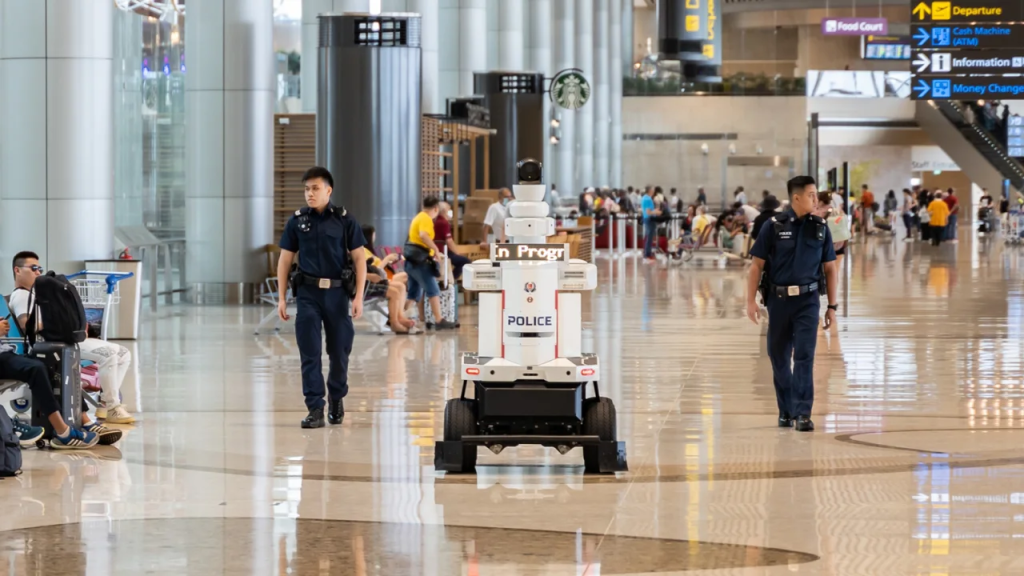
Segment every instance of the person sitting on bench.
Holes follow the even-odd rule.
[[[386,295],[388,303],[388,325],[392,331],[397,334],[418,333],[415,321],[407,318],[404,313],[406,300],[407,286],[405,282],[407,278],[406,273],[393,273],[389,280],[386,276],[391,264],[399,259],[398,254],[389,254],[382,260],[375,254],[375,227],[371,225],[362,225],[362,231],[366,243],[365,248],[367,260],[367,285],[363,296],[368,299],[372,296]]]
[[[83,359],[95,362],[98,366],[104,403],[102,407],[106,409],[106,422],[130,424],[135,420],[119,403],[120,387],[131,361],[130,352],[124,347],[98,339],[88,338],[79,344]],[[24,332],[29,316],[29,305],[31,292],[36,279],[43,271],[36,254],[32,252],[24,251],[15,255],[13,262],[16,289],[11,295],[9,304],[11,313],[16,320],[20,329]],[[85,429],[99,435],[99,443],[105,445],[113,444],[122,438],[123,431],[105,427],[96,422],[92,422],[88,415],[88,406],[83,398],[82,422]],[[45,312],[42,308],[37,306],[38,330],[42,329]]]
[[[94,447],[100,441],[97,432],[89,428],[79,429],[68,426],[60,413],[58,404],[54,396],[46,367],[41,360],[16,354],[13,346],[0,342],[0,379],[23,382],[29,386],[32,396],[32,401],[47,418],[55,433],[50,446],[56,449],[85,449]],[[22,447],[30,447],[44,436],[43,428],[25,423],[19,419],[14,419],[13,424]],[[0,321],[0,336],[6,337],[10,329],[9,321],[5,318]]]

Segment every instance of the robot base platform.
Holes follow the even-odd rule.
[[[594,396],[586,397],[587,382],[565,381],[548,381],[535,377],[507,381],[473,380],[474,398],[465,396],[470,380],[464,380],[461,396],[448,401],[445,408],[443,440],[435,443],[435,469],[440,471],[473,473],[475,469],[478,447],[483,446],[498,454],[507,447],[530,444],[552,447],[564,454],[577,447],[583,448],[585,471],[589,473],[611,473],[628,470],[625,443],[617,441],[616,410],[611,398],[600,397],[598,383],[594,381]]]
[[[537,444],[552,446],[572,444],[589,448],[596,448],[596,469],[587,468],[587,472],[606,474],[628,471],[625,446],[625,441],[601,441],[598,436],[518,436],[514,435],[502,436],[476,435],[478,436],[466,436],[460,441],[436,441],[435,446],[435,470],[457,473],[475,471],[464,466],[464,454],[466,450],[476,450],[476,447],[498,445],[504,447],[522,444]]]
[[[584,354],[578,357],[558,358],[544,364],[531,366],[524,366],[499,358],[480,357],[475,353],[464,353],[462,361],[462,378],[466,380],[483,381],[508,382],[527,380],[535,380],[556,383],[584,383],[600,380],[600,366],[597,355],[592,354]]]

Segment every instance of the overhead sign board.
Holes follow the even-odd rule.
[[[852,35],[856,36],[877,35],[884,35],[888,33],[888,23],[886,18],[859,18],[855,17],[845,18],[830,18],[828,17],[821,20],[822,34],[827,36],[834,35]]]
[[[1020,76],[943,76],[939,77],[913,78],[911,87],[912,99],[917,100],[941,100],[945,99],[958,100],[993,99],[1024,99],[1024,77]]]
[[[870,60],[909,60],[911,57],[911,40],[909,36],[880,36],[873,35],[862,38],[862,58]]]
[[[1024,157],[1024,117],[1014,115],[1007,118],[1007,140],[1006,145],[1008,150],[1008,154],[1013,157]]]
[[[1019,74],[1024,73],[1024,48],[1020,49],[964,50],[947,52],[939,51],[915,51],[912,60],[913,71],[915,75],[943,74]]]
[[[913,0],[911,4],[912,22],[960,23],[973,22],[1011,22],[1023,20],[1024,11],[1020,0],[1005,1],[1001,0],[949,0],[921,1]]]
[[[937,49],[960,48],[968,49],[1003,48],[1024,48],[1024,25],[1000,24],[988,24],[940,25],[913,25],[911,38],[913,49]]]

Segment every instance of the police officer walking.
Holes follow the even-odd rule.
[[[813,431],[814,425],[810,418],[813,401],[813,364],[820,307],[819,293],[825,283],[829,303],[824,323],[826,329],[836,322],[836,298],[838,273],[832,239],[826,221],[810,213],[815,209],[817,192],[815,180],[808,176],[798,176],[788,181],[789,209],[772,219],[763,226],[750,253],[753,259],[748,280],[747,315],[756,325],[759,311],[754,296],[760,287],[769,315],[767,345],[773,369],[774,384],[779,412],[778,427],[794,427],[799,431]]]
[[[279,287],[279,318],[289,320],[286,308],[286,294],[291,268],[297,253],[299,257],[297,270],[292,276],[292,287],[297,301],[296,338],[300,353],[303,391],[309,415],[301,422],[302,428],[319,428],[324,426],[325,383],[322,371],[321,327],[325,333],[329,363],[327,382],[328,421],[332,424],[341,424],[344,416],[343,399],[348,390],[348,361],[354,338],[353,318],[361,317],[366,273],[365,241],[360,226],[344,209],[331,203],[333,179],[329,171],[321,167],[312,167],[303,176],[307,207],[296,211],[286,224],[280,243],[281,253],[277,272]],[[351,300],[352,316],[348,313]]]

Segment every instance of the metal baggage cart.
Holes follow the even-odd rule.
[[[91,324],[99,323],[101,327],[101,339],[106,340],[108,323],[103,320],[112,305],[120,303],[119,281],[132,277],[134,274],[130,272],[120,272],[83,270],[66,276],[78,292],[86,311],[87,320]]]

